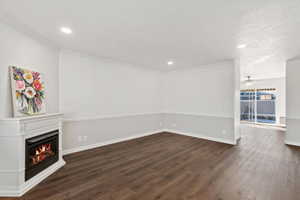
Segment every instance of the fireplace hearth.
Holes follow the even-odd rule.
[[[56,162],[59,160],[59,131],[57,130],[51,132],[27,139],[26,138],[25,151],[25,181],[26,181],[33,177]]]
[[[62,136],[63,132],[62,127],[62,114],[58,113],[48,114],[10,118],[4,118],[0,119],[0,197],[20,197],[66,164],[62,156]]]

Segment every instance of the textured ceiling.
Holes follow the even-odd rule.
[[[0,18],[11,24],[32,34],[46,39],[61,47],[81,51],[98,56],[136,64],[145,67],[166,70],[177,68],[197,67],[212,62],[235,58],[240,60],[242,67],[242,76],[251,75],[255,78],[267,78],[284,76],[284,61],[300,54],[300,0],[191,0],[187,1],[177,0],[91,0],[87,1],[59,0],[44,1],[38,0],[0,0]],[[67,36],[59,32],[60,26],[70,26],[73,30],[74,34]],[[175,65],[170,67],[165,64],[170,59],[175,60]],[[247,48],[243,49],[235,48],[240,44],[248,44]]]

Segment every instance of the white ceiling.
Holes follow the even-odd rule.
[[[0,0],[0,17],[11,24],[47,39],[61,47],[85,52],[90,54],[163,70],[176,68],[195,67],[212,62],[228,59],[239,58],[242,65],[242,76],[251,75],[255,78],[284,76],[284,61],[300,54],[300,0],[294,0],[158,0],[90,0],[86,1],[66,0],[53,0],[49,1],[37,0]],[[69,36],[64,35],[58,30],[62,26],[70,26],[75,34]],[[174,66],[168,67],[166,63],[170,58],[176,62]],[[237,44],[248,44],[246,49],[236,49]]]

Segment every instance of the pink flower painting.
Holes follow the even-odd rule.
[[[16,80],[15,84],[16,82],[16,90],[21,91],[25,90],[25,82],[22,80]]]
[[[45,97],[44,84],[42,76],[39,72],[36,72],[16,67],[11,67],[11,75],[12,89],[14,108],[14,116],[33,115],[38,114],[45,113]]]

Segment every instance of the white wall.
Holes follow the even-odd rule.
[[[23,67],[29,69],[35,70],[41,72],[45,74],[47,105],[46,109],[48,113],[53,113],[58,112],[59,108],[59,92],[58,63],[59,50],[46,43],[41,42],[31,38],[31,37],[17,31],[5,24],[0,22],[0,75],[1,73],[0,82],[0,117],[12,117],[11,89],[10,88],[9,73],[8,66],[13,65]]]
[[[234,138],[234,74],[234,63],[230,61],[199,67],[199,69],[189,69],[166,73],[132,66],[128,64],[105,60],[72,51],[60,51],[50,44],[39,39],[33,39],[25,34],[17,31],[5,24],[0,23],[0,64],[1,68],[0,91],[0,117],[12,117],[11,95],[8,66],[15,65],[24,67],[44,73],[46,81],[47,101],[47,113],[63,112],[66,119],[63,124],[64,131],[63,148],[70,152],[79,148],[96,144],[103,144],[111,141],[115,141],[157,131],[165,128],[183,132],[188,132],[211,139],[232,143]]]
[[[109,140],[115,140],[158,130],[160,127],[161,96],[160,98],[160,80],[161,76],[160,72],[136,67],[123,63],[105,60],[79,53],[70,51],[62,51],[60,55],[60,109],[67,119],[64,124],[64,149],[73,149],[80,146],[106,142]],[[80,141],[80,139],[86,137],[86,141]]]
[[[276,103],[276,111],[277,119],[283,119],[282,122],[286,121],[284,120],[286,116],[286,78],[282,77],[284,78],[277,78],[267,79],[255,80],[251,86],[247,86],[244,81],[241,84],[241,89],[252,89],[257,88],[255,89],[264,88],[276,88],[276,98],[277,96]],[[278,123],[280,122],[278,121],[277,121]]]
[[[300,127],[300,75],[299,77],[300,71],[300,58],[296,59],[294,59],[287,61],[286,72],[286,102],[287,108],[286,112],[287,120],[287,126],[286,143],[289,144],[296,145],[300,146],[300,131],[299,133]]]
[[[160,113],[160,99],[158,94],[159,90],[159,71],[142,69],[125,64],[117,62],[103,60],[87,55],[69,51],[62,51],[60,55],[61,97],[60,105],[61,111],[68,117],[73,118],[77,116],[100,116],[123,115],[128,115],[150,113]]]
[[[188,133],[196,136],[229,143],[234,143],[235,137],[234,131],[235,129],[234,119],[235,113],[235,89],[238,85],[235,84],[236,78],[239,78],[239,73],[236,69],[236,65],[234,61],[227,61],[205,66],[199,66],[199,68],[180,70],[169,72],[165,74],[163,84],[164,91],[163,108],[165,115],[165,126],[166,128],[177,132]]]

